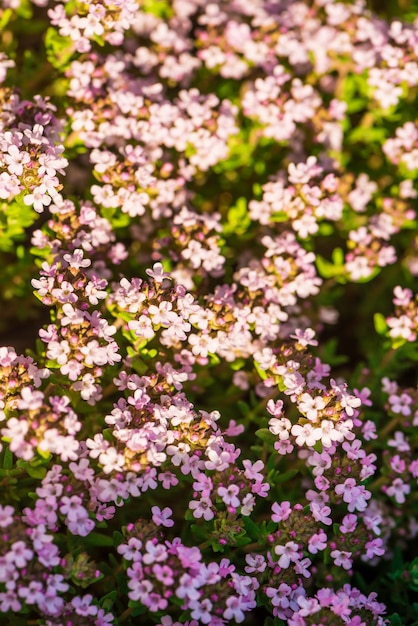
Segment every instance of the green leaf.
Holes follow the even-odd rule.
[[[243,537],[237,537],[235,543],[236,547],[241,547],[245,545],[247,545],[252,542],[252,541],[253,540],[246,536],[241,536]]]
[[[170,2],[167,2],[167,0],[143,0],[141,9],[146,13],[150,13],[160,18],[165,19],[169,19],[173,14],[173,8]]]
[[[256,431],[256,436],[262,440],[268,443],[274,443],[277,441],[277,437],[272,433],[271,433],[269,429],[265,428],[261,428]]]
[[[199,539],[205,540],[207,537],[207,532],[200,526],[196,524],[192,524],[194,525],[191,525],[191,529],[194,535]]]
[[[343,250],[339,247],[337,247],[333,249],[332,256],[332,260],[334,264],[336,267],[340,267],[344,265],[344,254]]]
[[[266,371],[260,368],[260,367],[256,361],[254,361],[254,366],[260,378],[263,380],[267,379],[268,376]]]
[[[251,223],[247,208],[247,199],[244,197],[240,197],[234,206],[230,208],[227,214],[227,222],[224,227],[223,232],[227,235],[235,234],[240,235],[244,234],[248,229]]]
[[[275,223],[281,223],[289,221],[289,217],[287,213],[285,212],[276,212],[271,215],[271,221]]]
[[[398,571],[404,569],[404,562],[402,552],[399,546],[396,546],[393,557],[392,558],[390,568],[390,576],[394,574]]]
[[[242,520],[243,518],[244,527],[249,537],[253,540],[258,540],[260,537],[260,526],[253,521],[250,517],[251,516],[243,516]]]
[[[242,369],[245,366],[246,360],[242,358],[240,358],[233,362],[232,362],[230,366],[233,371],[238,371]]]
[[[219,365],[221,361],[218,355],[217,354],[209,353],[208,352],[209,362],[211,366],[214,366]]]
[[[273,618],[269,616],[265,619],[264,624],[263,626],[281,626],[285,623],[283,622],[277,618]]]
[[[90,534],[83,538],[83,544],[100,547],[113,547],[113,539],[111,536],[102,534],[94,531],[90,533]]]
[[[383,143],[386,138],[386,133],[385,129],[381,127],[379,128],[362,126],[360,125],[351,131],[348,135],[347,139],[348,143],[355,143],[359,142],[366,143],[371,143],[376,142]]]
[[[23,199],[24,195],[23,193],[18,196],[10,203],[1,202],[0,207],[0,251],[11,251],[15,246],[15,242],[24,237],[26,229],[33,225],[38,217],[37,213],[30,207],[24,204]]]
[[[154,348],[150,349],[145,349],[141,351],[141,356],[146,357],[150,360],[154,359],[158,354],[158,350]]]
[[[101,47],[104,47],[105,43],[105,40],[100,36],[96,34],[94,34],[93,37],[94,41]]]
[[[38,453],[43,459],[48,460],[52,457],[52,454],[48,451],[43,450],[38,447],[37,450]]]
[[[69,66],[71,58],[74,52],[74,46],[70,37],[63,37],[52,27],[47,29],[45,36],[45,46],[47,59],[55,69],[63,70]]]
[[[241,412],[243,416],[247,416],[251,411],[251,408],[248,403],[245,402],[241,400],[240,399],[237,403],[237,406]]]
[[[101,215],[108,220],[115,229],[127,227],[130,223],[131,219],[129,215],[115,208],[107,207],[101,207]]]
[[[373,317],[374,321],[374,325],[376,332],[380,335],[386,335],[388,328],[385,317],[383,314],[376,312]]]
[[[289,480],[295,476],[299,473],[299,470],[295,469],[293,469],[283,473],[279,473],[279,475],[275,478],[274,485],[276,485],[280,484]]]
[[[412,561],[412,562],[409,567],[409,569],[411,577],[410,586],[413,590],[417,591],[418,589],[418,558],[417,558]]]
[[[102,597],[101,598],[98,605],[106,611],[107,611],[111,610],[112,606],[113,606],[118,594],[117,590],[113,590]]]
[[[338,354],[338,339],[335,337],[331,337],[326,343],[321,346],[321,358],[329,364],[333,366],[344,364],[348,361],[348,357],[346,355]]]
[[[31,4],[28,0],[22,0],[19,4],[19,5],[16,11],[17,15],[25,19],[31,19],[33,15],[33,10]]]
[[[29,476],[36,479],[41,480],[46,476],[47,470],[44,466],[33,467],[30,463],[26,469],[26,470]]]
[[[117,546],[124,542],[124,537],[121,532],[117,531],[114,531],[112,535],[112,539],[114,547],[115,546]]]
[[[333,252],[333,261],[335,254],[335,258],[338,262],[337,264],[334,260],[334,264],[317,253],[315,262],[319,273],[322,278],[331,278],[339,276],[343,278],[345,271],[343,264],[339,263],[342,250],[337,247]]]
[[[334,232],[334,226],[328,222],[320,222],[319,227],[318,234],[322,236],[329,236],[333,234]]]
[[[3,11],[3,12],[0,18],[0,33],[5,28],[13,14],[12,9],[8,8]]]
[[[10,450],[9,447],[6,447],[3,452],[2,457],[2,468],[5,470],[11,470],[13,466],[13,454]]]
[[[128,604],[129,607],[137,607],[132,610],[131,616],[134,617],[150,612],[148,611],[150,610],[142,605],[140,605],[135,601],[129,601]]]
[[[213,551],[223,553],[225,550],[225,546],[220,544],[218,540],[219,539],[215,539],[211,541],[211,546]]]

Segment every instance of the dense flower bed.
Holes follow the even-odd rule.
[[[208,0],[2,0],[0,11],[0,287],[3,345],[0,349],[0,623],[7,625],[69,626],[242,624],[273,626],[418,624],[418,611],[412,595],[418,590],[417,390],[416,385],[418,310],[413,288],[418,274],[417,199],[418,139],[416,104],[418,77],[418,19],[382,19],[373,14],[362,1]]]

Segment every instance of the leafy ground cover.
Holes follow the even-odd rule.
[[[418,19],[415,4],[276,0],[141,0],[2,0],[0,7],[0,345],[0,622],[9,626],[208,625],[321,626],[417,625],[418,621],[418,511],[417,302],[414,290],[418,273],[417,195],[418,133],[416,106],[418,76]]]

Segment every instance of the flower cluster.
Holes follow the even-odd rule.
[[[240,623],[244,621],[245,613],[256,606],[255,593],[259,586],[255,576],[240,575],[235,572],[235,566],[225,557],[219,562],[203,563],[200,550],[196,547],[186,547],[178,536],[171,541],[163,540],[157,534],[158,524],[169,525],[166,518],[160,518],[156,524],[145,524],[141,519],[127,527],[125,541],[118,546],[117,550],[122,555],[127,568],[129,590],[128,595],[131,600],[142,604],[151,612],[162,611],[167,608],[169,600],[174,595],[183,609],[188,609],[192,618],[201,624],[222,623],[229,621]]]
[[[59,135],[61,126],[55,116],[56,106],[39,96],[35,97],[33,102],[21,100],[17,94],[7,89],[2,89],[0,96],[0,130],[1,134],[0,151],[0,198],[9,202],[22,194],[24,203],[40,213],[51,204],[53,198],[59,197],[60,185],[57,174],[63,174],[68,162],[63,156],[63,148]]]
[[[418,131],[416,125],[412,122],[406,122],[403,126],[396,129],[395,137],[388,139],[383,146],[383,149],[386,155],[391,162],[397,165],[402,164],[409,172],[418,169]]]
[[[57,28],[60,35],[69,38],[72,47],[79,53],[84,53],[91,50],[91,42],[101,40],[117,46],[123,42],[125,31],[129,30],[136,15],[136,3],[131,0],[116,3],[116,5],[107,0],[103,3],[91,1],[87,2],[77,2],[72,5],[58,3],[52,8],[48,10],[48,16],[51,24]],[[36,0],[35,4],[46,5],[45,0]]]
[[[414,299],[412,290],[408,289],[403,289],[398,285],[394,290],[393,304],[395,305],[395,309],[394,314],[390,316],[386,319],[387,325],[389,329],[388,333],[392,340],[396,343],[407,341],[408,342],[413,342],[416,340],[418,331],[418,308]]]
[[[143,619],[160,626],[245,624],[385,626],[405,611],[405,626],[418,616],[407,594],[417,589],[413,542],[416,535],[418,397],[414,382],[418,317],[412,282],[417,273],[416,209],[417,129],[410,99],[418,80],[418,23],[377,18],[363,2],[234,0],[110,1],[6,0],[0,9],[5,51],[0,53],[0,259],[7,271],[0,279],[0,297],[24,320],[18,297],[34,297],[32,344],[18,355],[16,330],[8,328],[6,345],[0,348],[0,613],[11,626],[16,615],[40,626],[132,626]],[[15,89],[19,73],[26,77],[36,66],[39,95]],[[384,592],[392,582],[399,589],[392,600]]]

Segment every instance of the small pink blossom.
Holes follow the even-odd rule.
[[[285,545],[276,545],[274,549],[275,554],[279,557],[278,564],[281,568],[286,569],[289,567],[291,562],[295,562],[299,560],[300,556],[299,548],[298,544],[292,541],[288,541]]]
[[[161,510],[158,506],[154,506],[151,508],[152,514],[152,518],[155,524],[163,526],[168,528],[174,526],[174,521],[170,518],[173,514],[171,509],[168,506]]]

